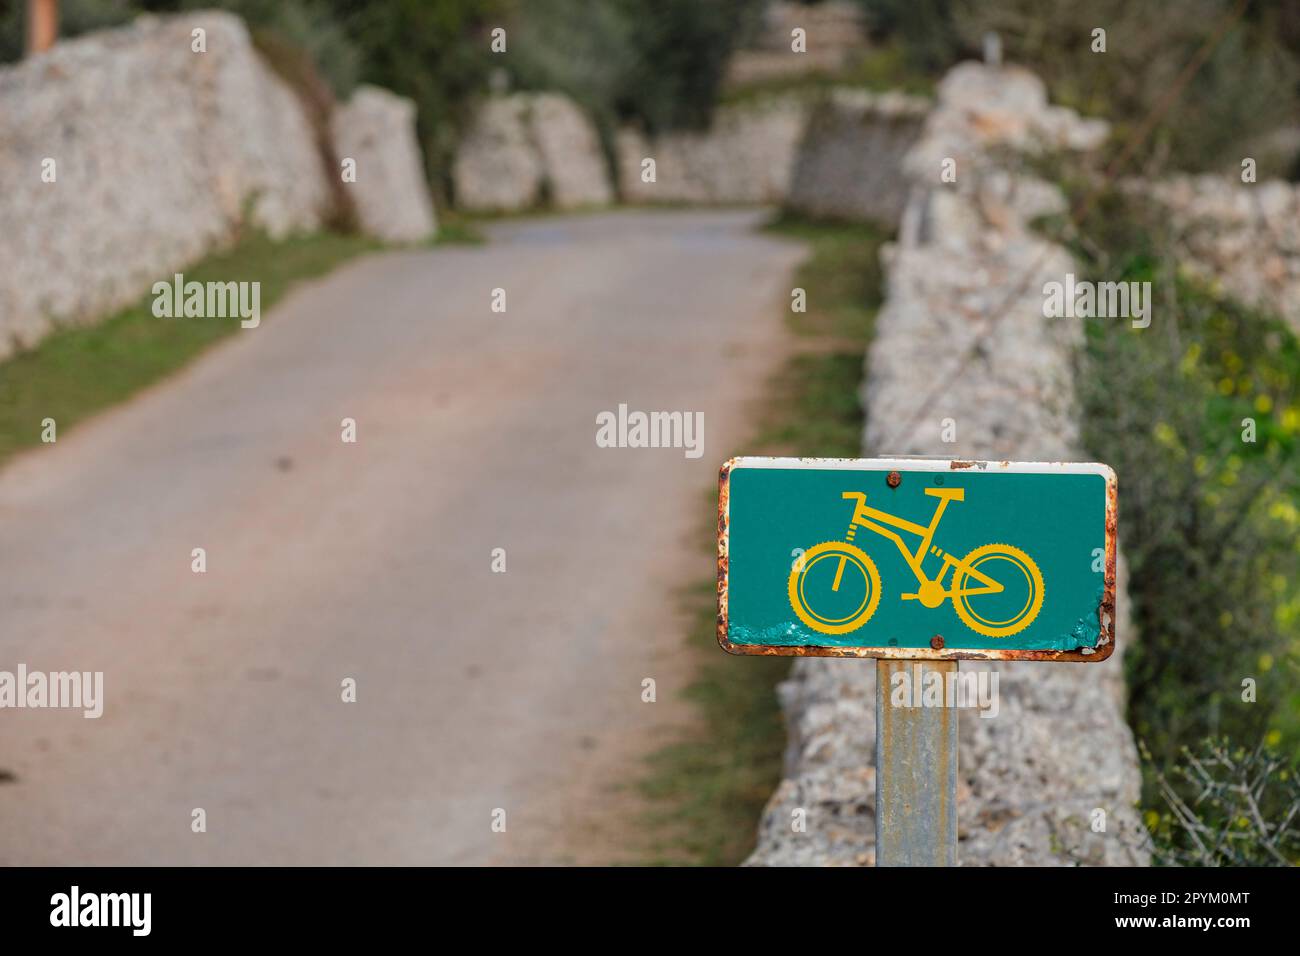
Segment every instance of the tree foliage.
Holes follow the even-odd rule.
[[[1159,119],[1146,154],[1147,169],[1214,169],[1240,160],[1243,143],[1268,149],[1267,134],[1293,123],[1300,112],[1300,5],[1250,3],[1243,17],[1221,32],[1235,10],[1237,0],[1170,0],[1160,3],[1136,3],[1126,0],[980,0],[862,0],[875,34],[899,41],[914,66],[937,72],[962,58],[979,56],[984,35],[991,32],[1000,36],[1005,60],[1026,66],[1045,79],[1053,100],[1110,119],[1121,139],[1158,110],[1184,68],[1208,41],[1212,52],[1172,108]],[[1105,27],[1105,53],[1093,50],[1093,30]],[[1289,172],[1282,164],[1276,175]]]

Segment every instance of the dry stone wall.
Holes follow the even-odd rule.
[[[637,203],[780,204],[809,217],[878,222],[896,226],[907,192],[899,188],[902,159],[917,138],[930,101],[896,92],[876,93],[854,88],[836,88],[817,96],[790,94],[762,97],[721,107],[708,130],[670,133],[652,139],[631,128],[620,132],[617,145],[620,187],[624,200]],[[655,160],[655,181],[645,182],[642,164],[647,157]]]
[[[534,140],[541,157],[549,203],[560,209],[609,204],[614,197],[607,163],[594,126],[577,105],[564,96],[548,93],[534,96],[532,102],[532,124]]]
[[[355,182],[348,182],[347,187],[364,231],[368,234],[390,242],[416,242],[432,236],[436,228],[435,212],[427,189],[423,160],[415,136],[416,110],[413,102],[374,86],[362,86],[355,91],[347,103],[336,109],[332,118],[332,135],[336,157],[355,160],[357,173]]]
[[[247,220],[278,237],[320,227],[332,200],[326,170],[309,121],[295,94],[259,59],[241,19],[221,12],[196,12],[164,18],[142,17],[129,26],[59,43],[50,51],[0,71],[0,260],[6,264],[0,283],[0,357],[39,340],[56,322],[95,320],[136,300],[156,282],[231,241],[237,227]],[[361,152],[357,204],[363,220],[378,234],[408,237],[433,229],[424,180],[408,174],[415,133],[408,114],[396,116],[390,103],[365,93],[346,110],[349,119],[372,134],[367,147],[349,130],[342,144]],[[406,202],[413,206],[395,231],[387,228],[386,215]],[[386,188],[380,174],[365,168],[371,161],[403,174]],[[206,52],[194,51],[192,30],[204,29]]]
[[[1240,301],[1280,314],[1300,333],[1300,185],[1274,180],[1253,184],[1211,175],[1177,177],[1149,184],[1134,184],[1133,188],[1156,200],[1169,211],[1181,262]]]
[[[652,139],[635,129],[622,129],[616,137],[620,192],[625,201],[636,203],[779,203],[786,197],[808,112],[806,99],[789,95],[724,106],[717,111],[709,130],[672,132]],[[647,157],[655,160],[655,182],[643,181],[643,162]]]
[[[531,94],[521,93],[487,98],[478,108],[474,120],[459,146],[452,171],[458,207],[473,212],[516,212],[544,204],[560,209],[609,204],[614,198],[607,165],[594,125],[570,99],[554,93]]]
[[[931,104],[927,100],[898,93],[877,94],[861,90],[842,89],[833,91],[813,107],[797,155],[785,206],[793,211],[816,218],[882,222],[893,226],[900,220],[907,193],[899,187],[904,157],[920,135],[922,124]]]
[[[888,289],[865,370],[866,454],[923,454],[967,458],[1048,460],[1081,458],[1071,400],[1071,353],[1082,337],[1078,324],[1043,318],[1041,288],[1074,267],[1066,251],[1039,238],[1026,224],[1035,215],[1064,209],[1064,199],[1054,187],[1000,167],[992,148],[1095,144],[1106,130],[1048,106],[1041,83],[1020,70],[965,64],[952,71],[940,87],[938,104],[906,161],[909,195],[897,242],[884,251]],[[1137,753],[1123,714],[1121,654],[1132,635],[1121,568],[1117,615],[1119,642],[1115,655],[1104,664],[962,663],[961,669],[988,668],[999,672],[1000,713],[988,719],[968,710],[961,715],[958,789],[959,857],[963,865],[1121,865],[1147,862],[1134,805],[1140,792]],[[874,864],[875,667],[849,660],[797,660],[780,693],[790,733],[784,778],[763,816],[752,865]],[[942,158],[958,158],[958,181],[940,182]],[[957,443],[941,441],[942,419],[956,422]],[[917,420],[918,404],[942,383],[936,402]],[[793,832],[794,809],[806,810],[806,832]],[[1105,832],[1093,832],[1095,811],[1105,811]]]
[[[729,63],[725,81],[728,86],[738,87],[785,77],[814,73],[832,73],[848,65],[854,55],[864,53],[868,45],[862,6],[858,3],[835,0],[813,4],[777,1],[767,5],[758,35],[744,48],[736,51]],[[792,48],[794,29],[803,29],[804,51],[796,53]]]

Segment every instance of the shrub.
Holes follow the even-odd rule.
[[[1121,138],[1155,112],[1181,72],[1235,7],[1235,0],[1175,0],[1159,4],[1134,3],[1129,0],[1099,0],[1083,5],[1074,0],[863,0],[876,33],[899,40],[913,65],[938,72],[965,56],[978,55],[985,33],[999,34],[1007,61],[1025,65],[1045,79],[1054,101],[1109,118]],[[1242,145],[1292,123],[1300,107],[1300,13],[1284,5],[1252,4],[1246,15],[1215,43],[1212,54],[1153,132],[1147,164],[1189,170],[1211,169],[1239,161]],[[1107,31],[1106,53],[1092,52],[1092,31],[1102,25]]]
[[[455,145],[469,116],[474,96],[485,90],[495,61],[489,45],[491,28],[504,25],[512,7],[507,0],[379,0],[361,5],[349,0],[326,0],[363,56],[360,78],[413,99],[417,106],[418,126],[433,184],[444,197],[450,193],[450,167]]]
[[[532,0],[518,5],[515,20],[520,41],[510,65],[520,86],[558,89],[570,94],[600,118],[636,121],[652,132],[673,128],[706,126],[711,117],[732,52],[759,20],[765,0],[611,0],[594,6],[581,0]]]
[[[1077,378],[1088,451],[1115,467],[1121,482],[1121,539],[1129,563],[1129,592],[1139,639],[1128,647],[1129,720],[1155,762],[1147,768],[1147,799],[1155,799],[1159,773],[1174,765],[1182,748],[1206,737],[1226,734],[1236,741],[1266,741],[1300,753],[1300,701],[1294,676],[1300,672],[1300,597],[1293,592],[1300,569],[1300,341],[1280,320],[1224,298],[1177,270],[1157,213],[1129,194],[1103,197],[1076,236],[1076,250],[1097,280],[1151,280],[1156,302],[1152,326],[1139,331],[1110,319],[1090,320]],[[1243,441],[1246,418],[1255,421],[1255,442]]]
[[[1169,774],[1155,773],[1165,811],[1148,810],[1144,818],[1153,841],[1153,862],[1159,865],[1198,866],[1287,866],[1300,864],[1300,782],[1295,764],[1267,747],[1234,748],[1224,739],[1208,739],[1195,750],[1185,747],[1182,761]]]

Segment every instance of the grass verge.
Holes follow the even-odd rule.
[[[717,648],[715,632],[715,581],[706,577],[680,595],[689,620],[688,651],[699,659],[697,676],[685,692],[700,716],[697,727],[686,737],[652,754],[640,787],[653,805],[646,818],[648,837],[644,863],[736,865],[753,849],[757,822],[780,777],[785,733],[774,689],[789,671],[787,659],[728,657]],[[860,450],[863,419],[858,397],[865,353],[883,292],[878,252],[888,233],[870,226],[820,223],[782,217],[768,226],[769,232],[807,242],[810,252],[796,274],[796,285],[807,291],[807,312],[789,314],[790,329],[795,333],[795,351],[770,384],[770,394],[751,439],[736,455],[857,456]],[[714,547],[716,492],[710,492],[701,529],[701,549],[710,553]]]
[[[152,312],[152,296],[146,296],[134,305],[95,325],[60,327],[33,347],[0,363],[0,463],[19,450],[41,442],[42,419],[53,418],[61,432],[181,368],[215,342],[239,330],[239,319],[156,318]],[[229,249],[184,270],[186,281],[260,281],[262,310],[270,309],[299,280],[321,276],[358,254],[382,248],[376,241],[349,235],[319,233],[278,241],[254,232]]]
[[[483,245],[486,241],[486,237],[475,220],[452,210],[438,210],[438,229],[428,244],[432,246],[449,245]]]

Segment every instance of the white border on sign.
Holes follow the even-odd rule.
[[[1023,462],[938,458],[929,456],[874,458],[864,459],[832,458],[747,457],[741,456],[730,459],[724,466],[733,470],[738,467],[875,471],[873,470],[900,470],[930,472],[958,472],[967,470],[980,472],[1097,474],[1111,481],[1115,480],[1115,473],[1109,465],[1095,462]]]

